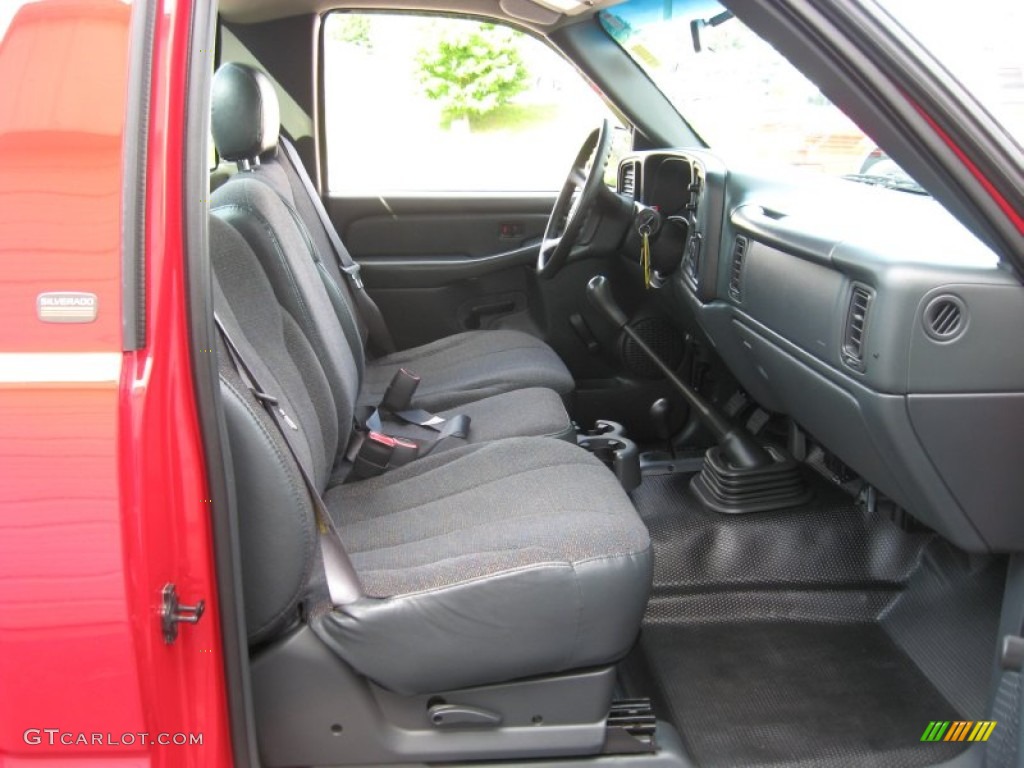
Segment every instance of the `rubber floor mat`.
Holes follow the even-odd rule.
[[[1004,562],[968,557],[929,531],[905,531],[883,515],[863,511],[847,493],[810,474],[808,480],[815,492],[812,502],[793,509],[747,515],[722,515],[706,509],[690,490],[688,475],[647,477],[632,497],[651,534],[654,551],[654,583],[638,646],[619,670],[627,694],[652,696],[659,716],[674,722],[697,766],[783,766],[911,768],[942,763],[964,750],[965,744],[920,742],[929,721],[983,718],[999,611]]]
[[[699,766],[813,765],[818,766],[925,766],[951,758],[965,747],[961,744],[919,742],[929,720],[959,720],[959,714],[877,624],[806,623],[786,621],[644,626],[641,644],[662,704],[669,709],[668,718],[678,724],[689,752]]]
[[[756,589],[815,589],[894,588],[906,583],[916,566],[922,549],[934,536],[930,534],[907,534],[880,515],[863,513],[850,496],[809,474],[807,479],[815,494],[811,502],[798,508],[744,515],[724,515],[705,508],[689,487],[691,475],[649,476],[633,494],[634,503],[650,531],[655,551],[655,595]]]

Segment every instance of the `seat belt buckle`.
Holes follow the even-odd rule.
[[[420,383],[420,377],[401,367],[394,375],[386,390],[379,406],[380,409],[395,413],[408,409],[414,394]]]
[[[359,290],[364,290],[364,285],[361,276],[361,265],[354,262],[350,265],[346,265],[340,266],[341,269],[352,282],[355,287]]]
[[[368,431],[353,462],[352,474],[360,479],[378,476],[390,467],[397,467],[415,459],[418,453],[418,446],[410,441],[373,431]]]
[[[396,468],[404,465],[418,458],[419,454],[419,445],[412,441],[396,437],[392,437],[395,443],[395,447],[392,453],[389,465],[390,468]]]
[[[352,473],[360,478],[374,477],[384,472],[388,466],[396,444],[395,439],[381,433],[370,431],[366,435],[353,462]]]

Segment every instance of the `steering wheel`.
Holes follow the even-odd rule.
[[[585,220],[593,208],[604,180],[604,174],[611,153],[612,130],[607,119],[589,135],[574,161],[567,178],[557,198],[546,226],[538,257],[536,270],[539,277],[550,278],[560,271],[565,264],[572,249],[579,239]],[[593,159],[588,173],[587,164],[592,155]]]

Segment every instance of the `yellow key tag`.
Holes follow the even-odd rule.
[[[648,289],[651,287],[650,245],[649,230],[645,228],[641,231],[642,242],[641,251],[641,259],[643,274],[644,287]]]

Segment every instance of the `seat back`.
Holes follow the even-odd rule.
[[[245,615],[251,643],[263,642],[299,619],[299,604],[311,597],[311,586],[321,567],[314,511],[305,485],[279,429],[241,379],[220,339],[220,385],[232,457],[240,531]],[[321,490],[328,484],[343,437],[338,430],[339,416],[331,386],[319,356],[293,316],[281,305],[259,258],[239,232],[221,219],[210,216],[210,240],[215,312],[263,390],[275,398],[295,429],[291,442],[307,473]]]
[[[212,134],[220,156],[237,164],[240,171],[213,193],[210,210],[239,229],[264,263],[281,303],[293,314],[321,355],[336,356],[341,337],[347,350],[340,364],[327,367],[330,374],[349,368],[355,371],[355,387],[358,392],[365,370],[367,329],[347,280],[343,278],[329,240],[298,173],[279,151],[279,116],[276,94],[266,74],[246,65],[228,62],[218,69],[213,84]],[[310,307],[303,308],[303,293],[309,294]]]

